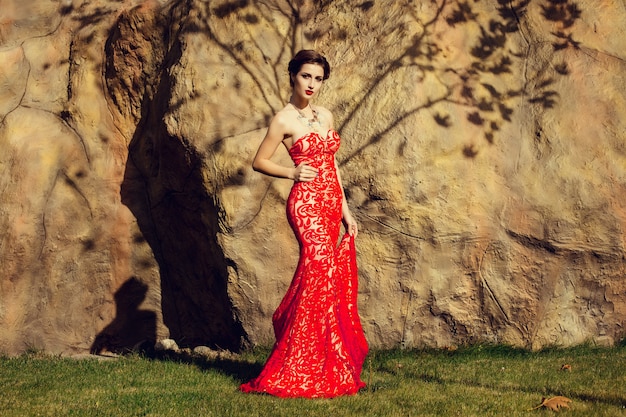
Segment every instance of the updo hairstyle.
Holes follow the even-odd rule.
[[[314,50],[300,50],[291,60],[288,65],[288,70],[289,74],[294,76],[300,71],[301,67],[305,64],[313,64],[320,65],[323,69],[324,73],[323,80],[328,79],[330,74],[330,66],[328,62],[324,56]],[[290,75],[290,84],[293,88],[293,81]]]

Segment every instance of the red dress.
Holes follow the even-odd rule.
[[[304,161],[319,170],[317,178],[310,182],[294,182],[287,203],[287,216],[300,246],[300,257],[291,285],[273,316],[276,344],[259,376],[240,387],[243,392],[260,392],[282,397],[328,398],[356,393],[366,385],[359,379],[368,348],[357,311],[357,293],[358,281],[354,238],[346,233],[337,247],[342,215],[342,194],[336,171],[334,155],[340,144],[340,136],[331,129],[325,138],[315,132],[311,132],[295,141],[289,152],[296,165]]]

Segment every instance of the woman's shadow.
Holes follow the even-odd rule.
[[[152,311],[139,309],[146,296],[149,287],[135,277],[130,277],[116,292],[114,296],[116,307],[115,319],[97,335],[90,349],[91,354],[104,354],[109,353],[122,354],[137,351],[142,352],[153,348],[156,341],[156,313]]]
[[[135,277],[131,277],[115,292],[116,314],[114,320],[98,334],[90,349],[90,353],[98,355],[139,353],[150,359],[159,360],[166,360],[191,364],[204,371],[212,370],[231,377],[242,384],[258,374],[261,370],[262,364],[258,362],[252,362],[239,358],[237,354],[222,353],[209,350],[208,354],[195,353],[187,349],[175,351],[155,351],[156,335],[156,314],[152,311],[139,309],[148,292],[148,286]]]

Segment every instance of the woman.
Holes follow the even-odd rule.
[[[304,50],[297,53],[288,66],[292,93],[288,104],[275,115],[253,161],[254,170],[271,176],[292,179],[294,183],[287,201],[287,217],[300,245],[300,258],[291,285],[273,317],[276,342],[266,364],[258,377],[240,387],[243,392],[262,392],[281,397],[327,398],[356,393],[366,385],[359,378],[368,348],[357,311],[357,273],[354,240],[358,232],[357,224],[347,205],[335,156],[340,144],[340,137],[333,129],[333,116],[329,110],[311,103],[330,73],[329,64],[323,56],[312,50]],[[286,147],[294,163],[295,167],[286,167],[273,162],[271,158],[281,143]],[[337,247],[342,219],[347,232]]]

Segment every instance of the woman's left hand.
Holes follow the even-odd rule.
[[[357,224],[355,220],[351,214],[348,214],[350,215],[344,216],[344,225],[346,229],[348,234],[356,238],[356,237],[358,233],[358,228]]]

